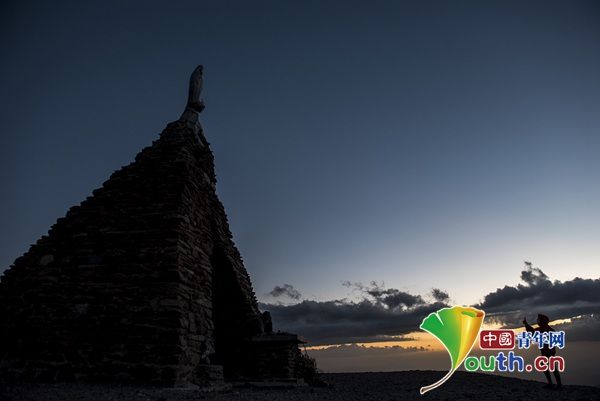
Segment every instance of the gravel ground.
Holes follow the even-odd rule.
[[[329,383],[329,387],[314,388],[308,387],[301,387],[290,389],[264,389],[233,387],[208,392],[195,388],[167,388],[74,384],[32,385],[19,385],[1,386],[0,391],[0,401],[128,401],[188,401],[192,400],[221,401],[258,401],[262,400],[283,401],[326,400],[337,401],[369,400],[380,401],[409,400],[525,400],[529,401],[544,400],[600,400],[600,388],[584,386],[565,386],[562,391],[543,389],[543,383],[476,373],[456,372],[452,378],[441,387],[422,396],[418,393],[420,386],[431,384],[443,376],[446,372],[424,371],[407,371],[405,372],[324,374],[322,378]]]

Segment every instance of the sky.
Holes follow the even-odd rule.
[[[261,304],[285,308],[312,302],[319,307],[337,299],[354,306],[366,300],[377,307],[390,308],[384,296],[421,296],[421,303],[391,305],[409,309],[445,303],[486,305],[487,296],[505,287],[548,285],[544,282],[522,281],[525,261],[532,261],[545,276],[576,289],[578,276],[593,289],[600,274],[600,185],[600,40],[600,3],[592,1],[368,1],[242,2],[228,1],[34,2],[5,1],[0,8],[0,108],[1,138],[0,272],[5,269],[73,205],[84,199],[115,170],[133,160],[136,153],[155,139],[167,123],[178,118],[185,104],[189,74],[197,64],[204,64],[204,110],[200,119],[215,156],[219,195],[227,211],[234,239],[243,256]],[[438,301],[429,294],[435,287],[449,296]],[[273,290],[278,287],[295,289],[297,298]],[[368,293],[376,287],[385,292],[377,298]],[[498,314],[509,311],[496,304]]]

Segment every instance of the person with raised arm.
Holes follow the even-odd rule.
[[[542,314],[538,314],[537,321],[538,328],[534,328],[530,325],[528,323],[526,318],[523,319],[523,323],[527,331],[532,333],[537,332],[544,333],[549,332],[554,330],[549,324],[550,320],[548,316]],[[548,363],[548,368],[543,372],[546,378],[548,384],[544,387],[558,390],[562,390],[562,384],[560,376],[560,372],[555,368],[553,372],[555,377],[556,383],[556,388],[552,382],[550,372],[550,366]],[[540,351],[542,356],[549,357],[556,355],[556,348],[554,347],[550,348],[549,344],[544,344]]]

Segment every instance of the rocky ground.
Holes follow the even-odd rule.
[[[13,385],[0,387],[0,401],[61,401],[65,400],[96,401],[187,401],[195,400],[220,401],[258,401],[262,400],[287,401],[321,400],[342,401],[365,400],[383,401],[404,400],[504,400],[525,400],[529,401],[544,400],[600,400],[600,387],[576,386],[566,386],[560,391],[544,389],[543,383],[483,374],[458,372],[441,387],[422,396],[418,392],[421,386],[431,384],[443,376],[446,372],[424,371],[408,371],[391,373],[354,373],[324,374],[323,378],[329,383],[329,387],[315,388],[308,387],[288,388],[268,388],[230,387],[208,392],[195,388],[181,388],[173,389],[138,387],[119,387],[104,385],[65,384],[45,385]]]

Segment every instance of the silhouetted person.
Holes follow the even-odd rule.
[[[532,333],[537,331],[541,333],[552,331],[554,330],[549,324],[550,319],[546,315],[538,314],[537,320],[538,328],[534,329],[532,326],[527,323],[526,317],[523,321],[523,325],[524,324],[527,331]],[[544,344],[541,350],[541,355],[547,357],[556,356],[556,348],[554,347],[550,348],[548,344]],[[547,370],[543,372],[547,380],[546,388],[554,388],[551,378],[550,371],[550,367],[548,366]],[[562,389],[562,385],[559,371],[555,369],[553,373],[555,377],[556,383],[556,389]]]

